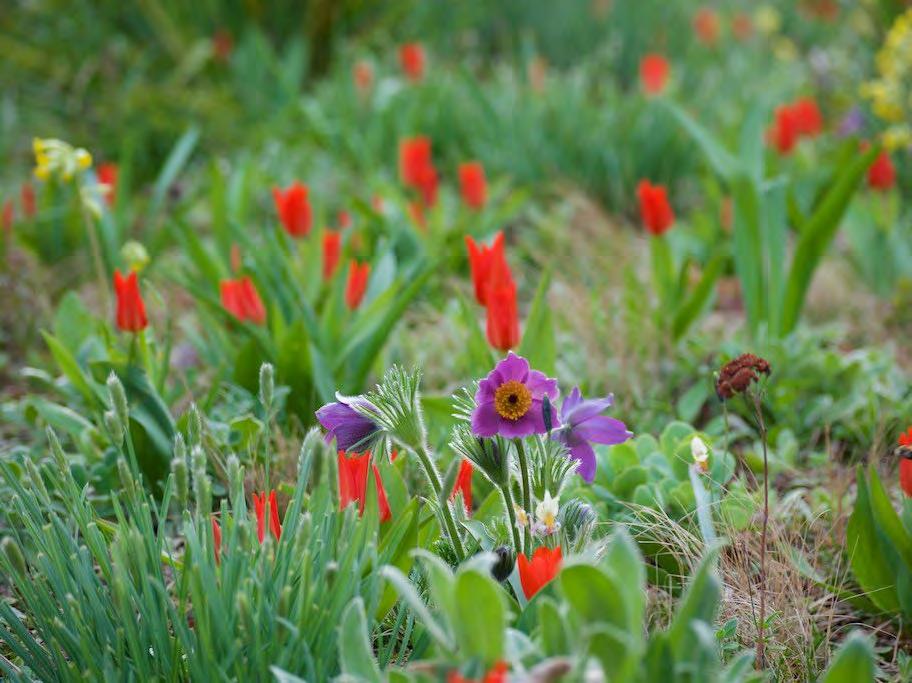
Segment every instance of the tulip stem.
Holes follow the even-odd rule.
[[[524,552],[527,557],[531,557],[532,540],[530,526],[532,515],[531,487],[530,485],[528,461],[522,440],[518,438],[513,440],[516,447],[519,460],[522,483],[523,507],[526,513],[528,523],[524,525]]]
[[[82,208],[82,215],[89,238],[90,248],[98,281],[100,293],[99,295],[103,303],[105,310],[105,315],[110,315],[110,302],[104,265],[97,233],[95,223],[88,210],[83,203]]]
[[[425,445],[412,449],[422,464],[432,489],[440,504],[444,525],[451,540],[455,554],[460,562],[465,559],[465,552],[448,502],[442,498],[442,484],[438,473]]]

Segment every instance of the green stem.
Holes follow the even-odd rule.
[[[514,546],[517,554],[523,551],[522,541],[518,529],[512,494],[510,490],[510,483],[508,479],[506,483],[499,487],[509,519],[510,527],[512,531]]]
[[[84,205],[82,207],[82,216],[89,238],[90,248],[92,255],[97,276],[101,299],[103,303],[106,315],[110,315],[110,301],[106,274],[97,233],[94,221]]]
[[[460,562],[465,559],[465,553],[450,507],[442,495],[442,485],[439,475],[426,447],[423,445],[412,450],[421,462],[432,489],[440,504],[443,521],[457,557]]]
[[[523,509],[525,510],[528,519],[532,520],[532,510],[531,491],[528,461],[522,441],[518,438],[513,440],[517,450],[522,480]],[[526,525],[523,532],[524,540],[524,552],[527,557],[531,557],[531,548],[532,544],[531,531],[528,525]]]

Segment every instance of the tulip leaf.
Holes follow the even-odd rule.
[[[521,342],[517,352],[529,360],[531,366],[549,375],[555,374],[556,356],[556,343],[551,311],[547,298],[548,291],[550,284],[550,272],[546,270],[543,274],[540,281],[527,318]]]
[[[490,666],[504,657],[504,636],[506,625],[506,611],[501,590],[489,575],[473,569],[469,570],[464,569],[456,575],[454,590],[454,618],[452,626],[460,652],[466,658],[478,658]]]
[[[358,597],[351,601],[342,615],[339,639],[339,660],[343,674],[353,677],[357,680],[372,683],[380,683],[383,679],[372,650],[368,632],[368,628],[363,599]]]

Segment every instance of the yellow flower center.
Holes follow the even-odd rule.
[[[523,417],[532,406],[532,395],[529,389],[522,383],[514,379],[501,385],[495,392],[495,409],[501,417],[515,421]]]

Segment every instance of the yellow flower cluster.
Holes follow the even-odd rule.
[[[53,177],[57,177],[65,181],[71,181],[75,175],[91,167],[92,163],[91,153],[82,148],[76,148],[63,140],[34,138],[33,146],[36,162],[34,173],[39,180],[47,180]]]
[[[896,19],[887,36],[884,44],[876,57],[878,77],[862,86],[861,93],[863,97],[871,100],[874,113],[880,118],[890,124],[884,135],[884,144],[892,149],[912,144],[912,127],[909,122],[912,117],[912,8]]]

